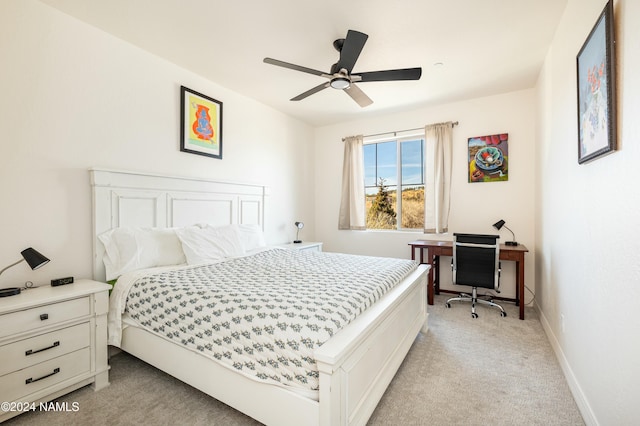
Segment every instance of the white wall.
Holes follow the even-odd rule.
[[[452,196],[449,228],[451,232],[499,233],[491,226],[499,219],[504,219],[515,234],[518,241],[524,244],[533,252],[535,248],[534,228],[534,171],[535,91],[531,89],[517,92],[415,110],[411,112],[382,115],[373,119],[353,121],[317,129],[315,150],[316,166],[316,224],[315,233],[324,243],[325,250],[403,258],[410,258],[409,242],[416,239],[440,238],[451,239],[451,233],[439,236],[427,235],[420,232],[380,231],[339,231],[337,226],[342,174],[343,150],[342,137],[359,134],[367,135],[421,127],[428,124],[446,121],[459,121],[453,132],[453,159]],[[468,137],[509,133],[509,180],[505,182],[481,183],[468,183],[467,172]],[[511,262],[503,262],[503,296],[515,297],[515,265]],[[534,281],[534,269],[533,256],[526,256],[525,282],[533,291]],[[444,289],[451,280],[449,269],[443,266],[441,280]],[[503,240],[512,239],[511,234],[505,229],[499,232]],[[533,297],[528,292],[527,301]]]
[[[640,1],[616,0],[615,7],[618,64],[618,151],[588,164],[577,165],[576,55],[604,7],[605,0],[570,0],[537,84],[539,120],[537,131],[536,170],[537,182],[536,249],[537,284],[542,321],[559,358],[587,424],[616,425],[638,424],[640,420],[637,404],[640,399],[640,313],[638,307],[640,296],[640,220],[640,192],[637,187],[640,147],[638,143],[640,106],[640,34],[636,20],[640,13]]]
[[[88,169],[93,166],[266,184],[272,190],[265,209],[266,235],[269,242],[278,243],[294,239],[294,220],[313,221],[313,164],[311,160],[313,131],[309,126],[163,60],[34,0],[0,1],[0,55],[2,62],[0,81],[0,268],[18,260],[22,249],[32,246],[53,260],[43,268],[33,272],[24,264],[11,268],[0,277],[0,288],[21,285],[26,280],[45,285],[50,279],[64,276],[91,277],[91,194]],[[180,84],[223,101],[223,160],[179,152],[179,102]]]

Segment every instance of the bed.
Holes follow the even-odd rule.
[[[132,318],[124,318],[128,325],[112,344],[265,424],[272,425],[341,425],[366,423],[420,331],[427,332],[426,291],[426,264],[403,271],[400,282],[384,291],[354,319],[350,318],[338,332],[330,332],[325,341],[310,348],[317,372],[313,379],[315,390],[298,389],[269,380],[258,380],[199,351],[197,341],[194,348],[166,338],[151,327],[136,326]],[[106,282],[105,258],[108,254],[100,237],[113,230],[125,228],[181,228],[205,223],[217,229],[232,225],[264,228],[264,204],[268,196],[268,188],[258,185],[100,169],[90,169],[93,198],[93,261],[94,279]],[[175,268],[152,270],[157,283],[177,274],[192,274],[196,271],[214,270],[214,277],[220,276],[220,269],[236,263],[242,268],[257,271],[259,262],[278,262],[284,265],[309,263],[303,270],[311,272],[320,261],[339,263],[347,255],[306,253],[265,247],[229,262],[205,266],[188,265]],[[131,285],[142,286],[138,276]],[[137,277],[135,271],[125,276]]]

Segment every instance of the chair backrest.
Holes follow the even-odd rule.
[[[495,289],[499,288],[499,235],[467,234],[454,233],[453,252],[453,280],[454,284]]]

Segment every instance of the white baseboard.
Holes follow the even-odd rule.
[[[538,313],[541,323],[546,334],[558,360],[561,368],[564,374],[576,403],[585,423],[588,426],[600,426],[583,392],[579,383],[574,374],[568,361],[565,356],[559,343],[544,313],[536,302],[535,307]]]

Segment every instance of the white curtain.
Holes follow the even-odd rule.
[[[425,129],[425,170],[426,174],[425,181],[425,208],[424,233],[447,233],[450,204],[451,172],[452,162],[452,122],[427,125]]]
[[[365,222],[365,205],[364,182],[363,135],[345,137],[344,144],[343,174],[342,185],[342,193],[339,217],[339,230],[362,230],[366,229]]]

